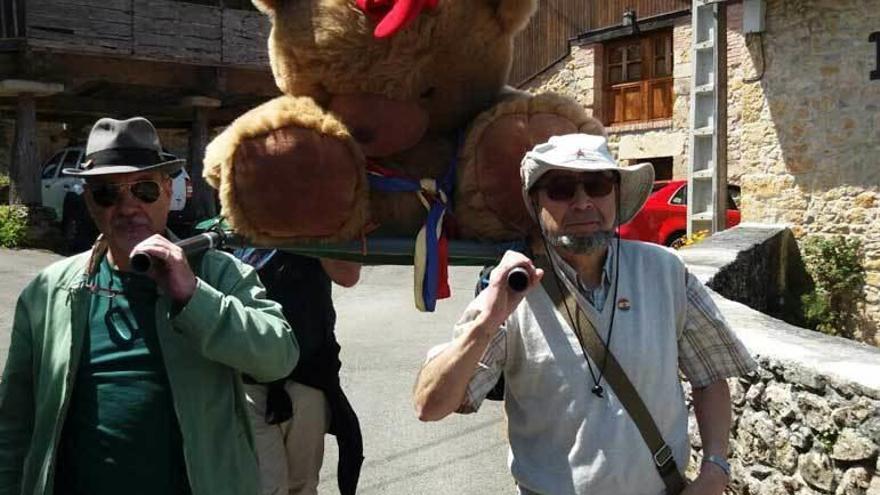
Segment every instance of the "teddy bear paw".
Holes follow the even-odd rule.
[[[551,136],[575,133],[604,134],[604,128],[597,120],[589,116],[581,105],[569,98],[553,94],[528,95],[519,94],[503,101],[477,118],[472,126],[463,150],[458,182],[461,186],[456,194],[457,216],[460,221],[460,230],[463,237],[497,241],[522,238],[535,226],[525,207],[519,170],[521,162],[526,153],[536,145],[547,141]]]
[[[205,160],[205,178],[219,189],[223,214],[236,232],[256,243],[275,245],[287,242],[347,240],[359,237],[367,222],[368,196],[363,156],[355,142],[340,123],[319,109],[310,99],[282,97],[243,115],[209,145]]]

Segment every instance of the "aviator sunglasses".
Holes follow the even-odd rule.
[[[577,191],[578,186],[582,185],[585,193],[592,198],[604,197],[610,193],[617,182],[617,175],[613,173],[589,172],[577,175],[569,174],[555,174],[547,178],[541,182],[540,186],[545,192],[549,199],[555,201],[571,201],[574,197]]]
[[[151,180],[146,180],[129,183],[105,183],[92,185],[88,185],[87,187],[95,203],[99,206],[107,208],[117,204],[120,200],[123,187],[127,188],[130,194],[135,198],[144,203],[149,204],[154,203],[160,196],[161,190],[161,186],[159,182]]]

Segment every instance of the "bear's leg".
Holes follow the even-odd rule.
[[[470,128],[463,150],[456,199],[456,215],[463,238],[498,241],[522,238],[535,226],[524,205],[519,171],[521,161],[527,151],[555,135],[580,133],[604,135],[604,128],[597,120],[589,116],[581,105],[569,98],[553,94],[528,95],[519,94],[503,101],[479,116]]]
[[[344,240],[357,238],[362,234],[368,220],[368,195],[363,156],[357,144],[340,121],[324,111],[310,98],[282,96],[253,109],[236,120],[207,147],[205,161],[205,177],[220,193],[223,214],[235,231],[255,243],[276,245],[291,242],[318,240]]]

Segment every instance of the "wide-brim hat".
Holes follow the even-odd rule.
[[[127,120],[118,120],[110,118],[103,118],[97,121],[90,131],[83,160],[78,168],[65,168],[62,173],[74,176],[93,176],[113,174],[122,174],[156,170],[170,175],[180,170],[185,163],[184,159],[166,160],[162,155],[162,148],[155,127],[144,117],[135,117]]]
[[[613,171],[620,176],[618,223],[623,224],[631,220],[642,207],[651,193],[654,180],[654,171],[652,163],[641,163],[621,168],[608,149],[606,137],[583,134],[572,134],[551,137],[548,142],[536,146],[524,156],[520,169],[523,186],[523,195],[526,206],[533,218],[537,221],[538,217],[532,206],[529,196],[529,191],[545,173],[554,170],[577,172],[590,172]]]

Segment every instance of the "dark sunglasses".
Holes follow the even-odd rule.
[[[575,175],[569,174],[557,174],[542,181],[539,185],[545,192],[548,198],[554,201],[571,201],[576,194],[578,186],[582,185],[585,193],[592,198],[599,198],[608,195],[613,189],[615,184],[618,182],[616,173],[600,173],[596,172]]]
[[[107,183],[91,185],[87,187],[94,201],[98,206],[105,207],[110,207],[119,202],[123,187],[127,188],[130,194],[135,198],[144,203],[149,204],[154,203],[160,197],[161,191],[161,184],[156,181],[147,180],[130,183]]]

